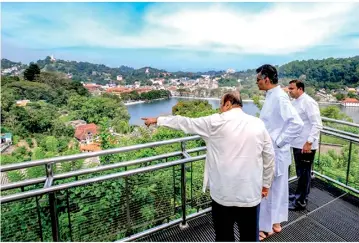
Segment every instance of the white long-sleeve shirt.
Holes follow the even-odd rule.
[[[264,122],[265,126],[269,133],[272,140],[276,155],[276,165],[275,176],[279,176],[283,174],[286,169],[287,171],[291,161],[290,148],[290,144],[295,138],[299,136],[303,128],[303,122],[300,118],[297,112],[291,103],[287,94],[283,91],[279,85],[267,91],[265,101],[260,114],[260,119]]]
[[[304,122],[304,127],[302,131],[298,137],[291,143],[291,147],[302,149],[306,142],[312,142],[312,149],[314,150],[318,149],[319,141],[320,130],[322,129],[322,122],[319,107],[316,101],[311,97],[305,93],[304,93],[296,99],[292,101],[293,106],[294,106],[303,122]]]
[[[252,207],[260,203],[262,186],[270,187],[273,179],[274,167],[274,152],[271,139],[263,123],[260,119],[246,114],[239,108],[235,108],[221,114],[215,114],[210,116],[198,118],[188,118],[180,116],[159,117],[157,120],[157,125],[164,126],[183,131],[188,134],[198,134],[205,140],[207,148],[203,188],[204,190],[209,186],[211,197],[218,203],[225,206]]]

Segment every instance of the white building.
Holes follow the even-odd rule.
[[[228,69],[227,69],[226,73],[229,74],[235,73],[235,70],[230,68]]]

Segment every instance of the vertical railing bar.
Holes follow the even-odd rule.
[[[191,199],[191,204],[190,204],[192,209],[193,205],[193,162],[191,162],[191,197],[190,195]]]
[[[70,210],[69,195],[68,189],[67,191],[66,189],[67,200],[68,216],[69,226],[70,238],[71,242],[73,242],[72,229],[71,217],[70,212],[71,214]]]
[[[56,196],[56,193],[49,193],[49,201],[51,221],[52,231],[53,241],[56,242],[60,241],[59,238],[59,230],[58,225],[59,227],[58,221]]]
[[[181,195],[182,217],[182,221],[180,225],[181,228],[186,228],[188,225],[186,221],[186,169],[185,164],[181,164]],[[183,154],[185,151],[185,142],[181,142],[181,146],[182,152]],[[184,155],[183,156],[184,158]]]
[[[185,164],[181,164],[181,190],[182,208],[182,225],[186,225],[186,182],[185,173],[186,175],[185,168]]]
[[[125,192],[126,208],[126,219],[127,229],[127,233],[125,234],[129,234],[130,232],[131,224],[130,213],[129,196],[128,179],[128,177],[126,177],[124,178],[125,182]],[[125,166],[125,171],[127,171],[127,166]]]
[[[320,167],[320,162],[321,150],[322,136],[322,132],[320,132],[319,140],[318,155],[318,171]],[[314,164],[313,162],[312,169],[312,177],[314,174],[314,170],[313,166],[314,168]],[[321,170],[322,175],[323,174],[323,170]]]
[[[352,143],[350,140],[349,149],[348,162],[347,166],[346,181],[346,185],[348,185],[349,179],[350,166],[351,160]]]
[[[52,231],[53,241],[56,242],[60,241],[59,232],[59,224],[58,220],[57,207],[56,194],[55,192],[51,192],[50,194],[49,192],[49,205],[50,211],[51,223]],[[46,165],[46,172],[47,180],[48,182],[50,178],[53,178],[53,164],[51,163],[47,164]]]
[[[39,206],[40,208],[39,203],[38,196],[35,197],[36,201],[37,209],[38,221],[40,232],[40,234],[41,242],[45,241],[43,239],[42,224],[40,211]]]
[[[175,166],[172,166],[173,182],[173,206],[174,204],[173,208],[174,216],[176,213],[176,197],[175,192],[176,194],[176,190],[175,185],[176,187],[175,181],[176,183],[175,178]]]

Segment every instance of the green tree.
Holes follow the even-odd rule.
[[[357,98],[357,94],[356,96],[355,92],[348,92],[348,97],[351,98]]]
[[[172,107],[172,114],[175,115],[179,115],[189,117],[198,117],[210,115],[218,112],[218,110],[213,109],[211,105],[209,104],[207,100],[194,100],[190,101],[179,101],[176,105]]]
[[[260,96],[255,95],[255,96],[252,97],[254,104],[256,105],[259,110],[261,110],[263,106],[263,103],[261,101]]]
[[[38,65],[33,63],[24,71],[24,78],[29,81],[33,81],[36,77],[36,76],[40,74],[40,69]]]
[[[345,100],[345,95],[341,93],[339,93],[335,95],[336,99],[339,101],[343,100],[344,98]]]
[[[310,96],[313,98],[315,97],[315,89],[312,87],[305,87],[305,92]]]
[[[58,151],[59,143],[57,139],[53,136],[47,136],[45,142],[46,146],[46,150],[50,152],[54,152],[57,153]]]
[[[343,120],[347,121],[352,122],[352,119],[344,113],[340,111],[340,109],[336,106],[330,106],[320,109],[321,115],[321,116],[335,119],[339,120]]]
[[[114,132],[125,134],[129,133],[131,130],[129,123],[127,121],[123,120],[120,118],[116,118],[111,122],[113,129],[116,131]]]

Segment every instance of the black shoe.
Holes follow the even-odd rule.
[[[294,194],[289,194],[289,200],[292,201],[296,199],[296,195]]]
[[[294,200],[296,201],[291,201],[293,202],[289,203],[288,209],[291,210],[295,211],[298,210],[302,210],[306,209],[306,203],[301,203],[300,201]]]

